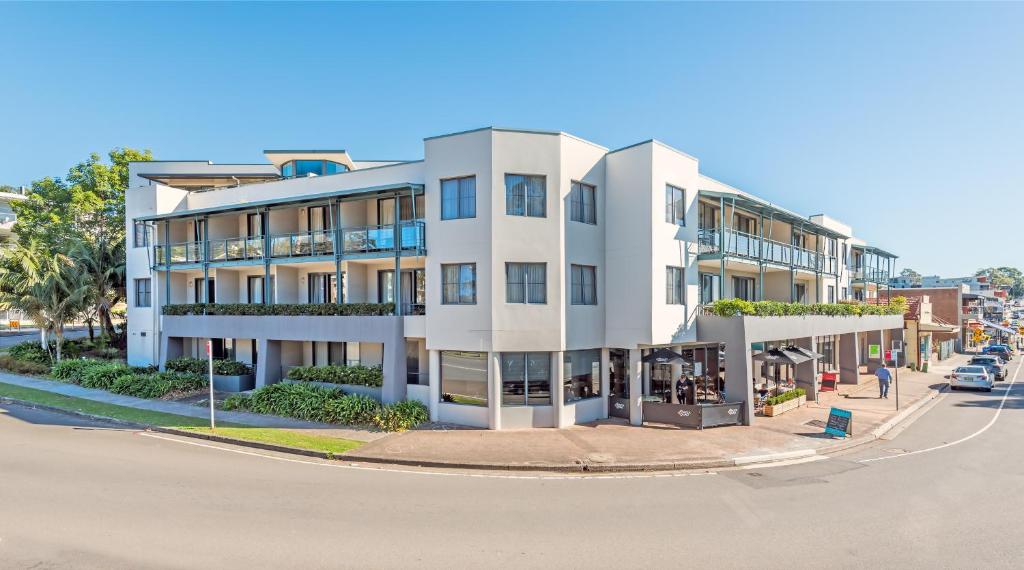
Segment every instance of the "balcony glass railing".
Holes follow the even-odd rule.
[[[175,264],[183,264],[198,263],[203,261],[203,242],[184,242],[174,244],[154,246],[154,265],[164,265],[168,263]]]
[[[225,261],[259,259],[263,259],[263,249],[264,241],[262,237],[253,237],[251,238],[233,238],[221,240],[211,240],[209,243],[209,251],[210,261]]]
[[[853,269],[853,279],[878,283],[888,283],[888,273],[886,270],[869,267],[858,267]]]
[[[293,257],[331,255],[334,253],[333,230],[318,230],[316,231],[284,235],[276,235],[271,237],[271,257]]]
[[[838,265],[836,257],[768,239],[763,239],[758,236],[728,229],[723,232],[719,229],[704,229],[698,230],[698,254],[713,254],[722,253],[726,255],[758,260],[815,271],[819,271],[830,274],[836,274]]]
[[[395,234],[393,225],[379,225],[356,228],[342,229],[342,245],[344,253],[369,253],[391,251],[395,250]],[[401,236],[401,250],[415,250],[424,248],[424,223],[419,221],[404,222],[399,225]]]

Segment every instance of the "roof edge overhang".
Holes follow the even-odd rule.
[[[867,245],[852,245],[851,247],[854,249],[860,249],[866,252],[893,259],[897,259],[898,256],[882,249],[875,247]]]
[[[236,212],[265,207],[278,207],[343,198],[363,198],[380,195],[393,194],[406,190],[415,195],[420,195],[424,193],[424,185],[406,182],[379,186],[331,191],[320,193],[239,203],[230,205],[177,211],[154,215],[137,217],[136,221],[156,221],[195,217],[204,215]]]
[[[816,233],[835,239],[846,239],[851,237],[816,223],[807,218],[767,201],[762,200],[746,193],[739,191],[735,193],[712,190],[699,190],[699,196],[723,199],[728,200],[731,204],[734,200],[737,207],[774,217],[791,224],[795,222],[806,228],[810,229]]]

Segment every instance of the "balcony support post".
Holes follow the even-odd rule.
[[[203,274],[203,284],[201,290],[202,303],[207,303],[209,295],[209,269],[208,224],[208,216],[203,216],[202,221],[202,226],[203,230],[201,235],[202,239],[201,243]],[[199,218],[194,218],[194,224],[199,225]]]
[[[264,268],[263,291],[263,304],[270,305],[275,302],[272,298],[270,261],[271,255],[271,241],[269,229],[269,208],[265,207],[260,210],[260,215],[261,231],[263,239],[263,260]]]
[[[764,301],[764,216],[761,212],[759,219],[759,233],[758,256],[759,276],[757,301]]]
[[[332,233],[335,262],[335,273],[336,301],[339,303],[344,303],[343,289],[342,284],[342,233],[340,220],[341,218],[341,204],[339,200],[334,200],[330,207],[333,214],[334,221],[334,225]]]
[[[170,220],[165,220],[163,224],[163,241],[164,247],[163,251],[165,275],[165,305],[171,305],[171,279],[170,233]]]
[[[719,241],[720,267],[719,294],[719,299],[725,299],[725,272],[726,268],[725,235],[725,207],[724,197],[719,196],[720,206],[719,210],[720,214],[719,235],[718,234]]]
[[[401,239],[400,214],[401,208],[400,195],[396,192],[394,195],[394,204],[393,235],[394,257],[393,294],[396,316],[402,316],[401,281],[401,269],[400,265],[401,255]]]

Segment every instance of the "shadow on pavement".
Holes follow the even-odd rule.
[[[47,425],[69,427],[78,429],[101,430],[123,430],[130,429],[99,420],[74,416],[56,412],[31,408],[13,404],[0,404],[0,417],[7,417],[35,425]]]

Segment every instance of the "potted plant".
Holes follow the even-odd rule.
[[[769,398],[764,408],[764,415],[770,417],[776,416],[794,409],[798,408],[806,403],[806,392],[803,388],[798,388],[784,393],[780,395]]]

